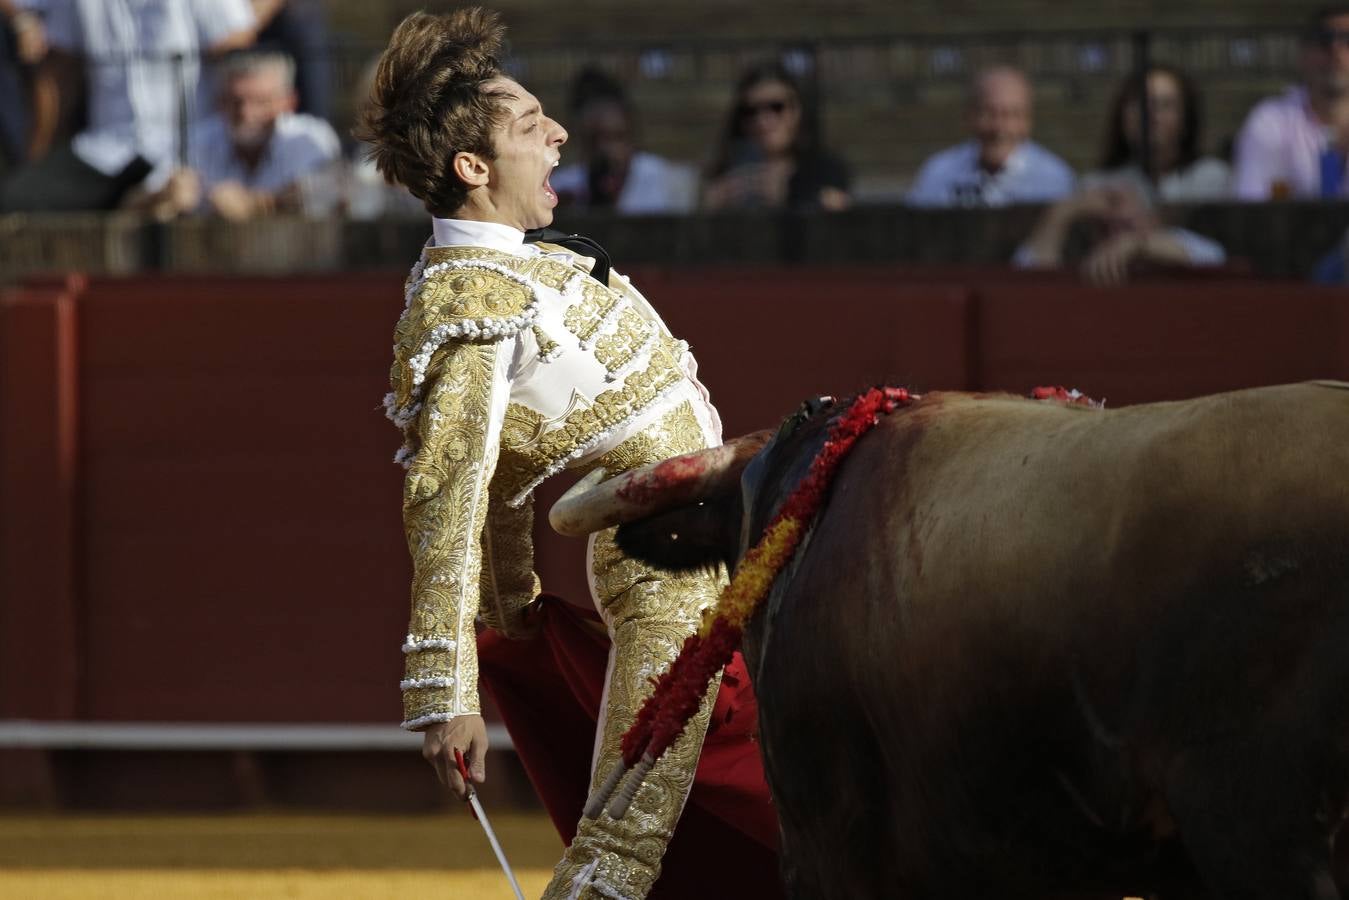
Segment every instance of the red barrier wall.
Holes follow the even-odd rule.
[[[699,362],[700,374],[720,412],[728,436],[775,425],[806,398],[822,394],[844,394],[881,382],[925,388],[965,389],[971,387],[970,290],[956,283],[897,283],[887,271],[817,271],[794,274],[768,270],[721,274],[706,271],[663,280],[643,289],[675,333],[689,342]]]
[[[399,519],[400,471],[391,461],[398,435],[382,416],[391,329],[402,305],[397,274],[292,278],[94,280],[84,291],[33,290],[0,304],[0,469],[3,500],[0,521],[0,717],[154,721],[396,721],[409,570]],[[1059,280],[981,279],[974,286],[873,270],[647,272],[639,281],[675,331],[691,343],[729,434],[774,424],[808,395],[847,392],[880,380],[918,388],[1027,389],[1038,384],[1067,384],[1118,404],[1305,378],[1349,376],[1349,316],[1344,293],[1298,286],[1225,281],[1093,290]],[[550,534],[540,514],[538,564],[547,588],[584,600],[581,543]],[[566,484],[541,490],[540,512]]]
[[[1053,383],[1074,386],[1113,405],[1190,397],[1240,388],[1349,374],[1342,324],[1349,297],[1343,289],[1260,282],[1194,282],[1105,289],[1066,284],[984,286],[980,288],[974,329],[979,337],[979,370],[973,379],[987,389],[1022,391],[1027,385]]]
[[[78,598],[78,544],[76,524],[78,442],[76,309],[69,286],[51,285],[0,295],[0,494],[0,716],[35,718],[74,718],[82,712],[79,705],[81,619]]]
[[[389,461],[394,437],[380,409],[389,354],[389,327],[400,307],[396,280],[356,276],[292,281],[177,279],[169,281],[95,282],[81,298],[83,479],[84,606],[90,641],[85,645],[87,716],[96,719],[185,720],[338,720],[391,718],[399,675],[398,638],[405,631],[407,567],[399,522],[399,472]],[[390,635],[387,645],[371,640],[373,633]]]

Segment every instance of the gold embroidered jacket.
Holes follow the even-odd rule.
[[[620,275],[601,286],[568,250],[541,245],[522,248],[521,255],[480,247],[426,247],[406,286],[407,307],[396,328],[388,412],[406,438],[397,458],[408,468],[403,500],[405,532],[414,563],[411,621],[405,645],[404,727],[415,729],[479,710],[474,617],[509,633],[540,588],[532,567],[532,491],[542,480],[566,467],[589,464],[674,406],[688,402],[715,435],[721,429],[685,344],[673,338],[647,302]]]

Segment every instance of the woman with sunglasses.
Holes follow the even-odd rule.
[[[710,210],[745,208],[842,210],[849,205],[850,172],[844,162],[820,148],[816,116],[806,103],[797,81],[781,64],[769,63],[750,69],[739,79],[733,103],[703,195],[703,208]]]

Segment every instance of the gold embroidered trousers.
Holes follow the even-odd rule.
[[[702,611],[714,603],[726,580],[722,566],[678,574],[659,571],[624,555],[614,543],[615,528],[591,536],[588,557],[592,591],[613,642],[590,790],[620,761],[620,741],[652,687],[651,682],[677,654],[686,637],[696,630]],[[596,898],[638,900],[649,892],[660,872],[660,861],[689,793],[719,681],[718,677],[686,731],[652,770],[624,818],[616,821],[603,812],[597,820],[582,819],[576,836],[557,868],[544,898]],[[611,474],[707,446],[707,438],[687,402],[679,406],[658,424],[629,439],[598,461]]]

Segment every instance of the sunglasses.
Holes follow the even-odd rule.
[[[774,115],[782,115],[791,105],[787,100],[773,100],[759,103],[742,103],[737,108],[737,117],[744,119],[755,117],[763,113],[770,113]]]

